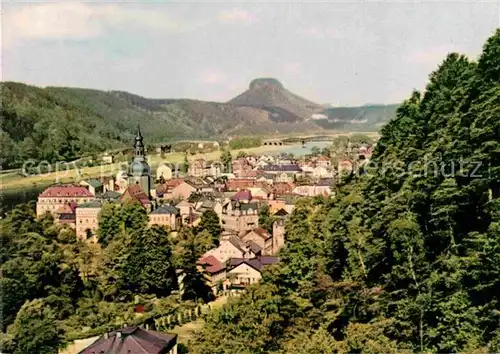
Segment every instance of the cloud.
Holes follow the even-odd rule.
[[[224,82],[226,78],[226,75],[220,71],[215,69],[211,69],[203,72],[200,76],[198,81],[204,84],[211,85],[219,84]]]
[[[331,28],[320,28],[316,26],[312,26],[308,27],[303,27],[298,29],[298,33],[304,36],[318,38],[330,38],[339,39],[344,38],[344,36],[339,30]]]
[[[238,9],[232,9],[234,10],[220,12],[217,17],[218,22],[223,23],[245,23],[247,24],[257,22],[258,20],[257,16],[254,13]]]
[[[4,45],[8,45],[18,40],[63,39],[85,39],[99,36],[113,28],[121,28],[131,26],[139,26],[159,30],[181,30],[185,28],[163,14],[148,10],[137,10],[129,9],[113,4],[104,5],[72,2],[61,2],[59,3],[38,3],[19,6],[12,6],[4,10]]]
[[[88,5],[81,3],[51,3],[43,4],[29,5],[11,13],[6,13],[9,31],[16,34],[17,37],[26,38],[82,38],[91,37],[99,34],[101,30],[101,25],[98,19],[98,13]]]
[[[291,63],[286,63],[284,66],[284,70],[286,74],[292,75],[296,75],[300,73],[301,71],[301,67],[300,63],[296,62],[289,62]]]
[[[433,47],[416,51],[412,53],[407,57],[407,61],[414,64],[421,64],[434,65],[439,63],[443,61],[449,53],[457,51],[453,46],[441,46],[437,47]]]

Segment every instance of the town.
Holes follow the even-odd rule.
[[[239,289],[259,281],[264,267],[277,262],[277,254],[285,243],[285,222],[294,209],[295,201],[299,198],[320,196],[331,197],[336,177],[357,167],[369,160],[375,145],[359,144],[354,148],[350,142],[348,147],[351,158],[339,159],[337,166],[333,166],[331,158],[320,152],[301,161],[289,156],[242,156],[230,161],[230,173],[221,161],[206,161],[198,158],[190,164],[185,174],[169,163],[160,164],[154,175],[147,161],[144,139],[139,128],[133,146],[133,156],[127,170],[118,172],[115,176],[88,179],[72,184],[58,184],[49,187],[38,196],[36,211],[38,218],[48,212],[54,217],[54,221],[75,230],[78,240],[98,243],[98,229],[101,210],[106,203],[136,203],[147,211],[150,225],[164,226],[175,236],[182,227],[197,227],[204,214],[211,213],[217,216],[222,231],[217,247],[206,252],[198,261],[199,270],[205,274],[214,294],[221,289]],[[260,225],[263,212],[273,219],[269,225]]]

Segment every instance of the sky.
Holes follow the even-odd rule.
[[[430,72],[436,69],[447,53],[456,51],[476,60],[485,41],[500,24],[500,0],[484,1],[450,1],[422,2],[383,1],[278,2],[212,1],[164,2],[156,1],[42,2],[25,2],[5,0],[2,7],[2,80],[23,82],[39,86],[70,86],[110,90],[121,90],[153,98],[187,98],[226,102],[246,90],[251,80],[258,77],[274,77],[291,91],[317,103],[347,106],[375,103],[397,103],[408,97],[413,89],[423,90]]]

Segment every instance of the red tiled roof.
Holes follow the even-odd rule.
[[[57,209],[56,213],[59,214],[74,214],[77,206],[77,204],[76,202],[73,202],[69,203],[65,203],[64,205]]]
[[[150,204],[150,201],[148,197],[142,190],[139,185],[135,185],[129,186],[125,191],[120,198],[122,201],[127,194],[131,196],[131,197],[135,199],[145,207]]]
[[[244,178],[246,179],[231,179],[226,182],[226,187],[231,190],[235,190],[239,188],[247,188],[252,187],[254,186],[256,181],[253,179]]]
[[[273,184],[272,188],[275,195],[276,196],[282,195],[290,192],[294,189],[295,185],[291,183],[282,182],[278,182]]]
[[[248,190],[242,190],[238,192],[230,199],[239,201],[243,200],[247,200],[249,201],[252,199],[252,195],[250,191]]]
[[[173,188],[183,183],[184,181],[183,179],[179,178],[174,178],[176,179],[171,179],[166,181],[165,184],[167,187],[171,187]]]
[[[198,260],[197,264],[200,265],[204,266],[204,269],[209,273],[214,274],[212,273],[217,273],[224,269],[224,265],[212,255],[208,255],[210,256],[203,257]]]
[[[62,185],[58,186],[53,186],[48,188],[38,196],[44,198],[51,197],[49,198],[59,197],[63,198],[86,197],[94,197],[94,195],[87,189],[83,186],[69,185]]]

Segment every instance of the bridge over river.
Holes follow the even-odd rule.
[[[302,143],[303,144],[310,142],[333,141],[336,137],[343,136],[348,136],[351,134],[347,133],[346,134],[324,135],[314,135],[298,137],[292,137],[278,138],[266,139],[262,141],[262,145],[267,146],[280,146],[285,145]]]

